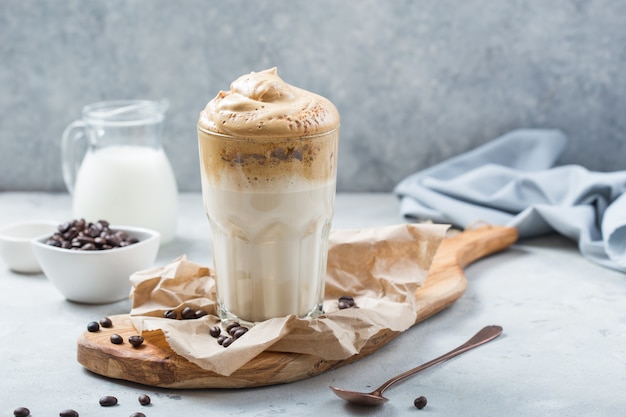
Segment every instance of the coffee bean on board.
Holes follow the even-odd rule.
[[[93,322],[89,322],[87,326],[87,330],[90,332],[97,332],[100,330],[100,326],[98,322],[92,321]]]
[[[111,343],[116,344],[123,344],[123,337],[118,334],[112,334],[110,337],[110,339]]]
[[[182,310],[181,315],[183,319],[191,319],[195,318],[195,311],[193,308],[189,307],[186,307]]]
[[[212,326],[209,330],[210,335],[215,338],[219,337],[221,333],[221,328],[218,326]]]
[[[59,414],[60,417],[79,417],[79,413],[76,411],[72,409],[68,409],[61,411]]]
[[[205,316],[209,314],[208,313],[206,310],[201,309],[197,310],[196,310],[193,317],[197,319]]]
[[[177,319],[177,314],[175,310],[168,310],[164,312],[164,317],[170,319]]]
[[[232,337],[227,337],[223,340],[222,345],[222,346],[226,348],[227,347],[231,345],[234,341],[235,339]]]
[[[144,338],[142,336],[138,335],[133,335],[128,338],[129,343],[134,347],[138,347],[144,342]]]
[[[247,328],[243,327],[238,327],[240,328],[236,328],[232,333],[232,336],[236,339],[237,339],[245,334],[248,330]]]
[[[354,298],[351,296],[343,295],[338,298],[338,308],[340,309],[344,309],[351,308],[356,306]]]
[[[112,322],[110,318],[109,317],[105,317],[99,320],[100,327],[101,326],[105,328],[109,328],[112,327]]]
[[[229,322],[226,326],[225,328],[226,332],[230,334],[230,332],[233,328],[238,327],[240,327],[240,324],[237,322]]]

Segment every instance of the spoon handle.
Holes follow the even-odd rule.
[[[394,384],[403,380],[417,373],[430,367],[452,358],[465,352],[488,342],[499,336],[502,332],[502,327],[495,325],[491,325],[483,328],[465,343],[447,353],[421,365],[404,372],[390,379],[381,385],[375,392],[381,394],[388,388]]]

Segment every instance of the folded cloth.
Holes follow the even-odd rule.
[[[556,232],[576,241],[582,254],[593,262],[626,273],[626,171],[608,172],[592,172],[578,165],[553,166],[567,145],[567,137],[559,130],[525,129],[513,131],[470,151],[407,177],[395,187],[394,193],[399,196],[401,213],[408,219],[430,220],[463,228],[477,222],[517,227],[521,239]]]

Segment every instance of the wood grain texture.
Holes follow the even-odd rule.
[[[173,352],[169,347],[162,332],[156,331],[144,334],[145,342],[138,348],[132,347],[127,341],[128,337],[137,333],[128,315],[111,316],[114,327],[93,333],[87,331],[79,337],[77,345],[77,359],[86,369],[103,376],[154,386],[170,388],[242,388],[287,383],[317,375],[356,361],[376,351],[400,334],[390,330],[383,330],[370,339],[358,354],[344,360],[325,361],[313,355],[267,352],[261,354],[228,377],[201,368]],[[418,307],[417,323],[448,307],[462,296],[467,286],[463,268],[474,261],[507,248],[517,240],[517,229],[497,226],[484,226],[476,229],[465,231],[453,237],[444,239],[436,255],[425,283],[416,292]],[[121,335],[125,342],[119,346],[110,343],[110,336],[114,333]]]

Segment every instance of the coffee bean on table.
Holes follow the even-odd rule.
[[[105,396],[100,398],[99,403],[100,405],[104,407],[108,407],[113,406],[118,404],[118,400],[116,397],[112,396]]]
[[[79,417],[79,413],[76,411],[72,409],[68,409],[61,411],[59,414],[60,417]]]
[[[99,320],[100,327],[101,326],[105,328],[109,328],[112,327],[112,322],[110,318],[109,317],[105,317]]]
[[[128,338],[129,343],[134,347],[138,347],[144,342],[144,338],[142,336],[138,335],[133,335]]]
[[[92,321],[93,322],[89,322],[87,326],[87,330],[90,332],[98,332],[100,329],[100,325],[98,322]]]
[[[418,396],[414,401],[414,406],[419,409],[423,409],[427,404],[427,398],[423,396]]]
[[[110,339],[111,343],[116,344],[123,344],[123,337],[118,334],[112,334],[110,337]]]
[[[144,414],[140,412],[136,412],[132,414],[131,413],[130,417],[146,417],[145,414]]]
[[[15,409],[14,409],[13,413],[15,417],[26,417],[30,416],[30,411],[28,408],[24,407],[19,407]]]
[[[138,397],[138,401],[140,404],[145,406],[150,404],[151,403],[151,399],[148,395],[144,394],[143,394]]]

